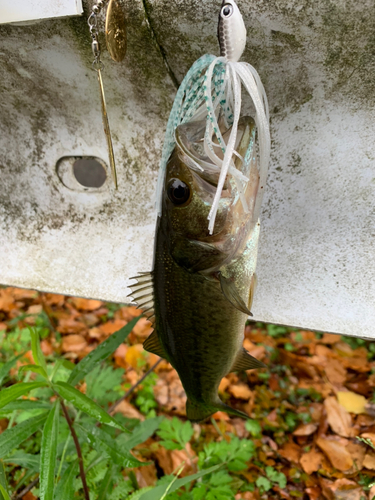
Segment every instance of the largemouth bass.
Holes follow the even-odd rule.
[[[207,121],[194,121],[178,126],[176,130],[176,145],[167,164],[162,200],[162,211],[157,220],[153,271],[137,277],[138,284],[132,286],[132,296],[154,325],[154,331],[144,343],[144,349],[168,360],[178,373],[187,395],[186,414],[191,421],[202,421],[220,409],[235,416],[247,417],[247,415],[224,404],[218,396],[218,387],[223,377],[232,371],[246,370],[265,366],[243,349],[244,326],[250,311],[256,282],[255,277],[260,222],[254,219],[254,208],[259,187],[259,176],[255,148],[255,125],[253,119],[245,117],[239,121],[236,146],[237,157],[233,167],[249,180],[244,193],[247,201],[247,211],[243,207],[236,183],[230,174],[226,178],[217,210],[213,233],[208,232],[207,220],[215,194],[220,171],[207,155],[202,142]],[[227,141],[230,131],[223,130],[223,138]]]

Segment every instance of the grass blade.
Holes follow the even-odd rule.
[[[0,494],[2,497],[2,499],[7,500],[11,500],[9,495],[6,490],[5,490],[1,484],[0,485]]]
[[[139,500],[160,500],[164,496],[166,492],[171,493],[177,490],[183,486],[194,480],[196,480],[203,476],[213,472],[220,468],[224,464],[220,464],[201,471],[195,474],[179,479],[173,481],[173,485],[169,484],[165,484],[157,486],[151,490],[145,493],[141,496]]]
[[[48,384],[45,382],[32,382],[28,383],[18,383],[10,387],[0,390],[0,409],[6,405],[12,401],[36,388],[44,387]]]
[[[25,353],[22,353],[17,356],[3,365],[0,369],[0,387],[4,379],[8,374],[11,368],[15,365],[17,360],[21,358],[24,354]]]
[[[33,327],[29,327],[30,334],[31,336],[31,340],[32,352],[35,364],[39,365],[40,366],[44,369],[45,373],[47,373],[47,367],[45,359],[40,346],[40,341],[38,331]]]
[[[18,465],[24,468],[30,469],[31,472],[39,473],[40,469],[40,458],[39,454],[34,455],[26,453],[22,451],[17,451],[2,461],[8,464]]]
[[[6,429],[0,436],[0,458],[2,458],[9,454],[12,450],[16,448],[24,441],[33,434],[39,429],[40,429],[47,417],[47,413],[46,413],[29,419],[9,429]]]
[[[68,380],[69,384],[74,386],[90,372],[94,368],[101,362],[103,361],[114,352],[117,348],[127,337],[130,334],[140,317],[136,317],[126,325],[106,339],[103,343],[99,344],[97,348],[92,351],[77,364],[73,370]]]
[[[59,415],[59,401],[57,400],[49,413],[47,420],[44,426],[41,445],[40,460],[40,500],[53,500],[54,490],[54,475],[56,463]]]
[[[54,500],[73,500],[74,494],[75,494],[74,489],[74,480],[77,474],[78,470],[77,466],[78,462],[77,460],[69,465],[63,474],[59,482],[56,487],[55,491]]]
[[[0,484],[7,493],[7,486],[6,475],[3,463],[0,459]],[[4,494],[3,496],[1,492],[0,495],[0,500],[3,500],[4,498]]]
[[[126,432],[130,432],[125,429],[112,417],[103,409],[85,395],[67,383],[61,382],[57,382],[54,386],[55,390],[65,399],[73,404],[77,408],[99,421],[100,423],[104,423],[110,426],[118,428]]]

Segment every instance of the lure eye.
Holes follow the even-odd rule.
[[[190,197],[190,190],[189,186],[179,179],[178,178],[174,178],[169,181],[167,189],[167,193],[170,200],[174,205],[181,205],[187,202]]]
[[[225,4],[222,8],[221,13],[222,17],[227,18],[228,18],[232,15],[234,10],[232,5],[230,4]]]

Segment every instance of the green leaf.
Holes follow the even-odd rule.
[[[258,488],[263,488],[264,491],[267,492],[272,488],[272,485],[270,481],[266,478],[262,476],[260,477],[258,477],[255,483]]]
[[[115,440],[104,430],[100,428],[96,427],[92,428],[91,432],[86,430],[83,426],[79,426],[80,430],[87,435],[90,445],[97,451],[97,447],[94,445],[96,444],[110,456],[114,463],[126,468],[131,467],[137,467],[141,466],[145,464],[136,459],[127,449],[120,449],[117,445]]]
[[[47,385],[46,382],[31,382],[29,383],[18,383],[12,386],[7,388],[0,391],[0,409],[6,405],[12,401],[36,388],[44,387]]]
[[[25,365],[21,366],[18,372],[19,376],[20,375],[24,372],[30,371],[34,373],[36,373],[40,375],[47,380],[48,380],[48,376],[43,367],[39,366],[40,365],[29,364],[27,365]]]
[[[245,422],[245,427],[246,429],[252,436],[257,437],[261,437],[262,433],[262,429],[260,424],[257,420],[249,419]]]
[[[11,411],[18,410],[30,410],[51,409],[51,403],[40,401],[34,400],[20,399],[9,403],[1,409],[1,412]]]
[[[55,489],[54,500],[72,500],[75,494],[74,487],[74,480],[77,474],[78,470],[77,466],[78,464],[78,460],[76,460],[67,467]]]
[[[47,365],[43,354],[40,346],[40,342],[39,335],[37,329],[33,327],[29,327],[29,329],[31,337],[31,342],[32,352],[34,360],[35,363],[43,368],[46,373],[47,373]]]
[[[126,432],[130,432],[125,429],[112,417],[104,410],[94,402],[75,388],[71,386],[67,383],[61,382],[57,382],[53,387],[62,397],[70,402],[79,409],[97,420],[101,423],[104,423],[113,427],[116,427]]]
[[[174,481],[173,486],[169,488],[169,494],[177,490],[183,486],[194,480],[196,480],[219,469],[223,465],[221,464],[205,469],[197,473]],[[139,500],[160,500],[168,489],[169,484],[164,484],[158,486],[147,492],[142,495]]]
[[[47,420],[44,426],[41,445],[40,460],[40,500],[53,500],[54,486],[54,475],[56,463],[58,434],[59,412],[59,400],[57,400],[49,413]]]
[[[124,444],[127,448],[129,450],[142,443],[147,440],[151,436],[152,436],[158,427],[159,427],[160,423],[163,419],[163,417],[156,417],[154,418],[146,419],[145,421],[140,423],[133,431],[131,437],[128,438]]]
[[[0,387],[4,379],[8,374],[11,368],[15,365],[17,360],[21,358],[24,354],[25,353],[22,353],[17,356],[3,365],[0,369]]]
[[[114,352],[117,348],[127,337],[130,334],[140,317],[136,317],[126,325],[106,339],[103,343],[99,344],[97,348],[92,351],[77,364],[73,370],[68,380],[69,384],[74,386],[99,363],[103,361]]]
[[[2,495],[2,499],[7,500],[11,500],[9,495],[2,485],[0,483],[0,494]]]
[[[4,489],[6,492],[8,488],[7,487],[6,475],[3,463],[0,459],[0,484]],[[4,498],[0,492],[0,500],[3,500]]]
[[[12,455],[5,459],[4,458],[4,463],[15,464],[25,468],[29,469],[34,472],[39,472],[40,468],[40,458],[39,454],[35,455],[29,454],[22,451],[15,451]]]
[[[6,429],[0,436],[0,458],[4,457],[9,454],[12,450],[16,448],[24,441],[40,428],[43,423],[47,417],[47,413],[29,419],[9,429]]]
[[[110,486],[110,485],[115,467],[109,467],[105,476],[102,481],[97,500],[106,500],[107,496],[107,492]]]

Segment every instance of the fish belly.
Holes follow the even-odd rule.
[[[177,265],[168,252],[165,251],[155,255],[154,276],[155,323],[157,334],[171,364],[177,371],[189,399],[197,403],[209,404],[218,401],[218,387],[221,380],[231,369],[242,345],[246,315],[239,311],[225,298],[217,281],[208,279],[196,273],[191,273]]]

